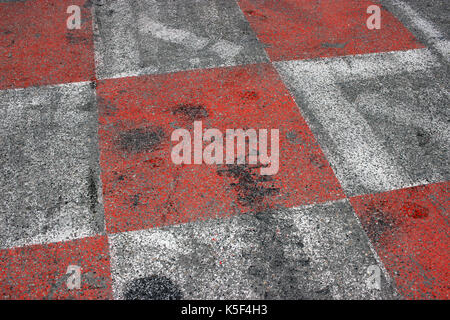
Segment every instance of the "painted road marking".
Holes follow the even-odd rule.
[[[368,267],[378,265],[368,246],[368,240],[360,227],[348,201],[343,200],[331,203],[312,205],[299,208],[279,210],[224,219],[217,219],[174,226],[114,234],[110,236],[114,296],[119,299],[169,296],[190,299],[346,299],[377,299],[394,297],[392,289],[381,273],[381,290],[367,288],[366,273]],[[155,292],[156,283],[165,283],[165,292]]]
[[[366,11],[369,6],[375,4],[371,1],[349,0],[330,0],[316,1],[302,0],[298,1],[278,0],[265,1],[247,0],[238,0],[240,5],[250,24],[257,34],[260,41],[265,44],[266,50],[272,61],[329,57],[401,50],[415,49],[423,47],[405,27],[390,13],[381,7],[382,27],[378,30],[369,30],[366,25],[366,21],[369,16]]]

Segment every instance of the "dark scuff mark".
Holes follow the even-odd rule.
[[[331,291],[329,286],[326,286],[325,288],[318,290],[315,291],[316,294],[323,297],[321,298],[324,299],[331,297]]]
[[[170,279],[164,276],[152,275],[151,276],[142,278],[134,279],[126,284],[126,290],[123,297],[127,300],[178,300],[182,299],[182,293],[179,287]]]
[[[117,111],[117,107],[115,107],[113,103],[107,100],[100,96],[97,96],[97,102],[99,114],[99,116],[108,117],[114,115]]]
[[[97,6],[101,6],[103,5],[105,0],[87,0],[83,6],[85,8],[90,8],[94,5]]]
[[[321,44],[322,48],[344,48],[347,44],[349,42],[341,43],[330,43],[324,42]]]
[[[83,275],[83,285],[85,284],[87,285],[89,289],[105,289],[108,287],[106,278],[101,276],[97,276],[97,274],[94,270],[93,272],[90,271],[84,274]]]
[[[157,149],[162,142],[165,137],[165,133],[163,129],[159,127],[149,127],[143,128],[132,129],[121,133],[119,139],[119,144],[121,149],[125,151],[130,153],[151,152]]]
[[[267,15],[266,17],[265,15],[260,13],[253,10],[245,10],[244,12],[249,15],[252,16],[260,18],[261,20],[265,20],[267,19]]]
[[[373,242],[377,243],[382,238],[384,233],[393,233],[395,229],[397,229],[396,221],[395,220],[390,213],[386,212],[383,208],[388,205],[386,201],[381,201],[371,201],[368,205],[368,212],[371,214],[365,219],[369,219],[363,225],[366,232],[369,237]]]
[[[403,223],[409,219],[424,219],[428,217],[430,210],[413,202],[401,200],[372,200],[367,206],[368,215],[363,216],[364,221],[363,226],[365,231],[371,240],[376,243],[380,242],[382,238],[384,241],[389,241],[390,237],[396,234]]]
[[[416,219],[423,219],[428,217],[429,213],[429,209],[417,204],[413,202],[404,201],[402,204],[402,213],[408,217],[410,217]]]
[[[44,297],[44,300],[50,300],[54,299],[54,296],[58,291],[63,289],[64,287],[64,285],[71,276],[75,274],[75,271],[71,271],[73,272],[65,274],[64,275],[57,279],[56,280],[53,284],[52,282],[48,295]]]
[[[313,165],[319,168],[323,168],[327,166],[327,165],[322,157],[318,155],[314,154],[310,156],[310,160]]]
[[[159,157],[152,157],[154,158],[144,160],[145,165],[149,168],[155,168],[163,166],[164,164],[165,163],[163,158]]]
[[[431,135],[421,128],[418,128],[416,134],[419,146],[424,146],[430,143],[431,139],[432,139]]]
[[[200,120],[209,116],[207,109],[204,106],[200,105],[181,104],[172,110],[172,114],[175,115],[181,115],[185,117],[191,121]]]
[[[90,212],[94,215],[95,215],[97,206],[97,185],[95,179],[94,173],[92,169],[89,169],[89,174],[87,179],[88,187],[88,192],[89,206]]]
[[[300,138],[295,130],[292,130],[286,133],[286,137],[291,144],[294,144],[301,145],[303,142],[301,138],[301,136]]]
[[[231,183],[230,185],[235,188],[238,194],[238,199],[239,203],[246,207],[248,207],[255,211],[259,211],[264,209],[266,198],[280,193],[280,189],[272,186],[267,186],[260,184],[262,183],[271,181],[274,179],[269,176],[262,176],[256,173],[252,172],[252,169],[259,169],[261,165],[250,166],[246,164],[233,164],[231,165],[226,165],[226,168],[219,168],[217,171],[219,175],[225,174],[238,180],[238,183]]]
[[[259,99],[259,96],[257,92],[252,90],[250,91],[245,91],[241,93],[241,97],[242,99],[254,101]]]
[[[48,219],[52,217],[56,214],[58,214],[61,210],[63,203],[64,202],[61,194],[59,194],[58,199],[55,204],[55,205],[50,207],[47,211],[46,216]],[[67,203],[66,201],[65,203]]]
[[[76,44],[81,44],[85,45],[89,43],[89,39],[82,35],[80,35],[74,31],[72,30],[71,30],[66,33],[66,39],[69,44],[78,45]]]
[[[81,105],[79,108],[80,111],[88,112],[94,110],[95,107],[93,102],[88,102],[86,103]]]
[[[280,212],[273,210],[267,210],[256,213],[251,221],[251,225],[253,230],[248,241],[257,244],[256,248],[249,249],[244,255],[248,256],[250,260],[256,262],[248,270],[248,274],[254,279],[261,291],[261,295],[263,299],[330,299],[332,295],[328,292],[321,292],[313,291],[308,287],[308,283],[310,268],[310,259],[304,250],[303,239],[298,235],[298,230],[291,218],[281,219],[277,218]],[[293,256],[287,256],[293,249],[297,253]]]

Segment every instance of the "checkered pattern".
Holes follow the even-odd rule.
[[[229,299],[393,299],[449,299],[450,290],[448,220],[450,191],[448,105],[445,43],[428,49],[383,5],[381,30],[370,30],[365,26],[371,1],[242,0],[154,1],[37,0],[0,2],[0,150],[2,166],[0,178],[0,299],[121,299],[144,298]],[[203,128],[275,128],[280,130],[280,169],[274,176],[262,176],[252,166],[174,165],[170,159],[170,133],[177,128],[192,130],[194,120],[202,120]],[[68,289],[66,271],[69,265],[81,266],[81,288]],[[67,30],[68,5],[81,7],[81,29]],[[378,289],[367,285],[369,266],[379,266],[381,283]]]

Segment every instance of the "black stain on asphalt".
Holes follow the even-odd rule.
[[[172,114],[177,115],[181,115],[185,117],[189,120],[191,121],[200,120],[209,116],[207,109],[204,106],[200,105],[181,104],[177,106],[177,107],[173,109]]]
[[[303,140],[299,136],[295,130],[292,130],[286,133],[286,137],[292,145],[293,144],[299,145],[303,144]]]
[[[405,201],[402,204],[403,213],[408,217],[410,217],[414,219],[423,219],[428,217],[429,215],[429,209],[418,204],[413,202]]]
[[[150,152],[155,151],[165,138],[165,133],[163,129],[159,127],[148,127],[146,128],[142,128],[132,129],[121,133],[119,139],[119,144],[121,149],[127,152],[132,153]]]
[[[254,265],[253,265],[249,267],[247,271],[249,275],[254,276],[260,278],[264,277],[266,274],[266,273],[265,269],[260,266]]]
[[[389,212],[384,212],[386,211],[384,208],[389,205],[387,201],[380,200],[378,201],[371,201],[368,205],[368,211],[371,214],[366,218],[364,218],[368,220],[363,224],[364,229],[371,240],[376,243],[379,242],[385,233],[393,233],[398,228],[395,220]]]
[[[60,212],[61,212],[63,205],[68,203],[68,202],[63,200],[63,198],[61,194],[59,194],[55,204],[48,209],[45,216],[48,222],[54,216]],[[46,230],[47,232],[50,226],[47,224],[42,228]]]
[[[259,99],[259,96],[257,92],[252,90],[248,91],[245,91],[241,93],[241,98],[247,100],[254,101]]]
[[[151,276],[142,278],[134,279],[125,285],[126,289],[123,297],[127,300],[179,300],[183,298],[182,293],[179,287],[170,279],[164,276],[152,275]]]
[[[421,128],[418,128],[416,134],[419,146],[424,146],[428,144],[431,140],[431,135]]]
[[[252,172],[253,169],[259,169],[261,165],[250,166],[246,164],[234,164],[230,165],[226,165],[226,168],[218,168],[218,174],[221,175],[225,174],[238,180],[237,183],[231,183],[230,185],[235,188],[238,194],[238,199],[239,203],[252,209],[256,208],[256,212],[262,210],[264,205],[264,200],[268,197],[279,194],[280,189],[272,186],[266,186],[262,183],[271,181],[274,179],[269,176],[265,176]]]
[[[117,111],[117,109],[111,101],[107,100],[100,96],[97,96],[97,103],[98,107],[99,115],[100,116],[108,117],[114,115]]]
[[[107,284],[107,279],[104,277],[100,276],[94,271],[92,272],[87,272],[84,274],[82,279],[83,283],[87,285],[89,289],[105,289],[108,287]]]
[[[80,44],[84,44],[84,45],[88,44],[89,41],[87,37],[84,36],[79,34],[77,30],[71,30],[66,33],[66,39],[69,44],[77,45]]]
[[[86,112],[93,111],[95,107],[94,102],[88,102],[79,106],[79,110],[82,111]]]
[[[413,202],[401,200],[396,200],[400,202],[395,204],[395,200],[372,200],[367,207],[367,212],[370,214],[362,218],[365,219],[363,225],[365,230],[370,239],[374,242],[378,242],[386,235],[391,235],[396,234],[401,223],[409,218],[418,219],[424,219],[428,217],[429,213],[429,209],[426,208]]]
[[[247,272],[260,286],[263,299],[327,299],[331,298],[331,294],[320,288],[316,291],[312,291],[308,288],[306,279],[310,278],[310,259],[307,254],[303,251],[304,246],[303,239],[298,234],[298,230],[292,219],[281,219],[277,218],[279,212],[275,210],[267,210],[256,213],[251,224],[254,231],[250,234],[248,241],[258,244],[257,248],[253,248],[243,253],[252,261],[257,262],[248,268]],[[296,252],[291,257],[288,253],[292,251]]]
[[[132,197],[131,204],[132,202],[132,207],[137,207],[139,205],[140,201],[140,194],[136,194]]]

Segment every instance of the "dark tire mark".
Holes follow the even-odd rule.
[[[248,253],[243,253],[256,263],[248,268],[248,273],[259,285],[263,299],[330,299],[331,295],[327,288],[319,288],[319,290],[312,291],[308,284],[310,277],[310,259],[307,254],[303,251],[304,246],[302,236],[296,236],[298,230],[291,219],[277,219],[279,212],[275,210],[268,210],[254,214],[251,224],[253,230],[248,241],[257,244],[257,247],[249,250]],[[287,256],[288,252],[294,250],[297,252],[294,256]]]
[[[344,48],[347,44],[349,42],[341,43],[331,43],[323,42],[321,45],[322,48]]]
[[[170,279],[164,276],[152,275],[151,276],[142,278],[135,279],[129,282],[126,286],[126,290],[123,297],[127,300],[178,300],[182,299],[182,293],[179,287]]]
[[[158,147],[162,142],[166,136],[164,130],[159,127],[148,127],[146,128],[142,128],[132,129],[121,133],[119,139],[119,145],[122,150],[131,153],[151,152],[157,150]]]
[[[209,116],[207,109],[204,106],[200,105],[181,104],[176,107],[172,110],[172,114],[175,115],[181,115],[191,121],[200,120]]]

